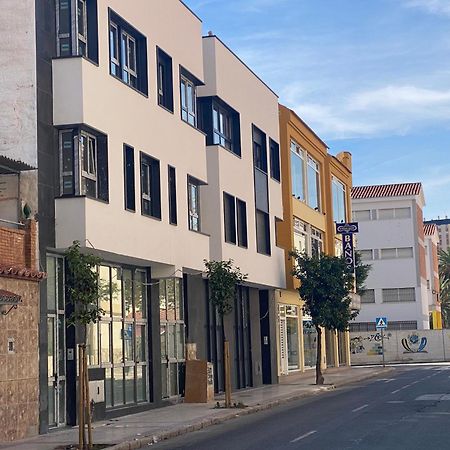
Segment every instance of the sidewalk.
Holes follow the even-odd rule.
[[[325,381],[327,385],[320,387],[314,385],[315,375],[314,370],[282,377],[279,384],[244,390],[232,394],[233,402],[242,403],[247,407],[240,409],[215,409],[213,404],[179,404],[106,421],[94,423],[94,443],[99,444],[111,444],[111,450],[129,450],[145,447],[152,443],[194,431],[244,415],[271,408],[299,398],[316,395],[343,385],[352,383],[390,372],[394,369],[383,369],[379,367],[356,367],[352,368],[328,369],[325,373]],[[0,450],[53,450],[58,447],[63,448],[72,444],[76,444],[78,437],[78,428],[73,428],[43,435],[23,441],[18,441],[8,444],[0,444]],[[217,397],[218,402],[224,398]]]

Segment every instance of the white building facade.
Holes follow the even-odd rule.
[[[375,329],[375,319],[380,316],[387,317],[390,329],[429,329],[431,307],[428,296],[424,229],[423,222],[423,209],[425,201],[422,185],[417,183],[376,186],[362,186],[352,188],[352,200],[353,220],[359,223],[359,232],[356,238],[356,248],[361,254],[363,262],[370,265],[371,269],[366,283],[367,291],[362,298],[361,311],[350,327],[350,331],[370,331]]]

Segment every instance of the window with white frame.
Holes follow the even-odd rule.
[[[335,256],[339,257],[343,255],[343,244],[341,239],[337,238],[335,238]]]
[[[402,219],[412,218],[411,217],[411,208],[407,207],[405,208],[389,208],[379,209],[378,212],[378,216],[379,220]]]
[[[321,206],[320,183],[320,164],[315,160],[293,140],[291,142],[291,168],[292,190],[292,195],[299,200],[304,201],[312,208],[320,212]]]
[[[232,118],[229,112],[217,104],[213,104],[213,140],[214,144],[218,144],[230,150],[232,149],[232,142],[233,138],[232,133]]]
[[[323,252],[323,233],[313,227],[311,227],[311,250],[312,256],[320,256]]]
[[[86,0],[77,0],[77,20],[78,46],[80,55],[86,56],[87,52],[88,37],[87,22],[87,9]]]
[[[367,289],[363,294],[361,297],[361,303],[366,303],[364,304],[371,303],[375,303],[375,290],[373,289]]]
[[[358,250],[359,253],[362,261],[369,261],[374,259],[374,254],[372,249],[365,249],[361,250]]]
[[[182,120],[186,122],[195,127],[197,123],[196,92],[196,87],[192,80],[189,80],[186,76],[181,75],[180,79],[181,99],[181,114]]]
[[[371,210],[354,210],[352,214],[354,222],[355,221],[367,221],[372,220]]]
[[[200,185],[198,181],[191,177],[188,177],[188,221],[189,229],[193,231],[199,232],[201,228],[200,215]]]
[[[118,26],[114,22],[110,22],[110,62],[111,66],[110,69],[112,74],[118,77],[120,76],[120,68],[119,45],[119,33]]]
[[[415,288],[392,288],[388,289],[382,289],[382,299],[383,303],[414,302],[416,301],[415,294]]]
[[[123,30],[121,34],[122,70],[122,77],[123,81],[132,86],[136,88],[137,82],[137,71],[136,48],[136,39],[129,34]]]
[[[404,248],[389,248],[381,249],[380,254],[380,259],[394,259],[413,258],[413,248],[411,247],[406,247]]]
[[[333,210],[333,218],[334,222],[338,223],[342,223],[346,221],[346,189],[344,184],[339,180],[335,177],[332,177],[332,188]]]
[[[308,228],[306,224],[302,221],[294,217],[294,249],[299,253],[304,253],[308,254],[309,250],[308,241],[309,240],[308,233]]]
[[[161,199],[160,176],[160,162],[154,158],[141,152],[140,157],[141,187],[141,213],[146,216],[149,216],[154,218],[161,219]]]

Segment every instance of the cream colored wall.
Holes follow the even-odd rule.
[[[203,211],[208,218],[206,232],[211,235],[211,258],[226,260],[232,258],[243,272],[249,275],[248,282],[262,286],[285,287],[284,251],[276,246],[275,217],[283,218],[281,192],[281,184],[269,178],[269,208],[270,212],[271,256],[261,255],[256,251],[256,234],[254,188],[252,134],[252,123],[274,140],[279,142],[278,119],[278,101],[276,95],[265,85],[215,37],[204,38],[204,45],[205,77],[206,86],[199,89],[199,96],[218,96],[240,114],[241,144],[241,158],[219,146],[211,146],[207,147],[208,171],[208,185],[205,189],[207,197]],[[247,210],[248,249],[224,242],[223,191],[246,202]]]
[[[134,0],[133,7],[120,0],[100,0],[98,5],[99,43],[99,67],[82,58],[53,60],[54,122],[56,126],[84,123],[108,135],[109,181],[109,205],[89,199],[60,199],[56,201],[57,247],[65,247],[72,242],[74,236],[89,239],[96,248],[105,251],[175,266],[202,270],[204,259],[209,257],[209,237],[188,230],[187,191],[187,174],[205,182],[207,177],[205,138],[204,134],[183,122],[180,117],[179,68],[180,64],[200,79],[203,79],[201,23],[179,0]],[[112,9],[147,37],[149,97],[144,96],[109,74],[108,7]],[[141,216],[139,155],[140,151],[160,160],[162,221]],[[174,114],[157,105],[156,84],[156,46],[160,47],[173,58]],[[123,143],[135,148],[136,214],[124,210]],[[178,226],[168,225],[168,189],[167,168],[169,164],[176,168]]]

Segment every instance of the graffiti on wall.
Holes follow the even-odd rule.
[[[350,349],[352,354],[360,354],[366,352],[368,356],[382,355],[382,337],[380,332],[374,332],[365,337],[361,336],[356,336],[350,339]],[[389,340],[392,335],[391,333],[386,333],[388,334],[384,334],[384,339]],[[366,344],[368,348],[367,352],[364,341],[368,341]]]
[[[401,343],[405,351],[402,353],[429,353],[425,349],[427,345],[427,338],[425,337],[420,338],[417,333],[413,333],[410,335],[407,336],[409,337],[401,339]]]

